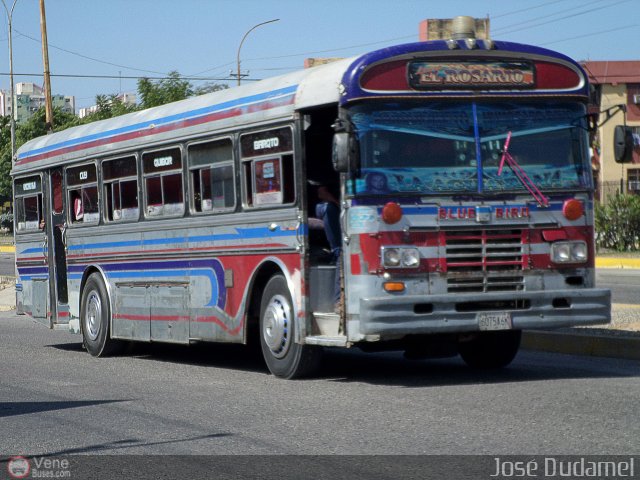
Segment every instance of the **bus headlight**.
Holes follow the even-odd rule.
[[[401,258],[400,249],[396,248],[383,248],[382,256],[383,260],[383,265],[386,267],[399,267],[401,262]]]
[[[419,266],[420,260],[420,255],[418,249],[414,248],[407,248],[402,250],[402,262],[403,266],[410,268],[414,268]]]
[[[381,256],[383,262],[383,266],[387,268],[417,268],[420,264],[420,255],[417,248],[393,247],[382,247]]]
[[[585,263],[588,258],[588,252],[586,243],[582,241],[575,241],[571,242],[556,242],[551,245],[551,261],[555,263]]]

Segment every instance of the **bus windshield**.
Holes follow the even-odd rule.
[[[527,192],[528,188],[508,165],[500,167],[506,138],[511,136],[508,152],[539,190],[546,191],[587,188],[590,184],[586,155],[585,130],[585,106],[574,103],[540,102],[461,103],[443,102],[420,104],[407,102],[361,104],[350,109],[350,118],[358,137],[360,149],[360,171],[354,185],[356,194],[462,194],[467,193],[490,194]]]

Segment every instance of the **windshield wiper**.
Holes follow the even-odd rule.
[[[518,179],[534,198],[541,207],[549,207],[549,200],[540,190],[522,168],[510,154],[508,149],[512,133],[513,132],[509,131],[504,146],[504,148],[497,175],[500,176],[505,162],[507,163]]]

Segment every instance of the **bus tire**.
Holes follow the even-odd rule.
[[[481,369],[496,369],[505,367],[511,363],[518,352],[521,340],[521,330],[509,330],[506,331],[481,332],[472,338],[464,341],[460,341],[458,345],[458,350],[465,363],[472,368]]]
[[[109,300],[106,288],[101,276],[97,273],[93,273],[88,278],[82,293],[80,315],[80,322],[84,345],[87,350],[92,356],[99,357],[107,356],[115,354],[123,344],[110,338],[110,322],[111,316]]]
[[[269,369],[275,376],[287,379],[299,378],[310,375],[319,367],[320,359],[322,352],[321,347],[299,344],[295,342],[295,331],[296,327],[292,300],[285,277],[281,275],[275,275],[267,283],[262,294],[260,312],[260,340],[263,356]]]

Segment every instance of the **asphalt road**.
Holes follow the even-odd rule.
[[[408,361],[398,354],[365,354],[356,349],[329,351],[320,377],[304,381],[286,381],[270,376],[261,360],[240,346],[210,344],[189,347],[141,345],[121,357],[95,359],[82,350],[79,337],[63,331],[50,331],[23,316],[0,312],[0,455],[138,454],[442,454],[578,454],[637,454],[640,435],[640,362],[521,351],[511,367],[498,372],[480,373],[469,370],[459,359]]]
[[[15,276],[15,255],[12,253],[0,253],[0,276],[4,275]]]
[[[640,305],[640,270],[632,269],[598,269],[596,272],[596,283],[598,287],[611,289],[612,293],[612,303],[617,304]]]

